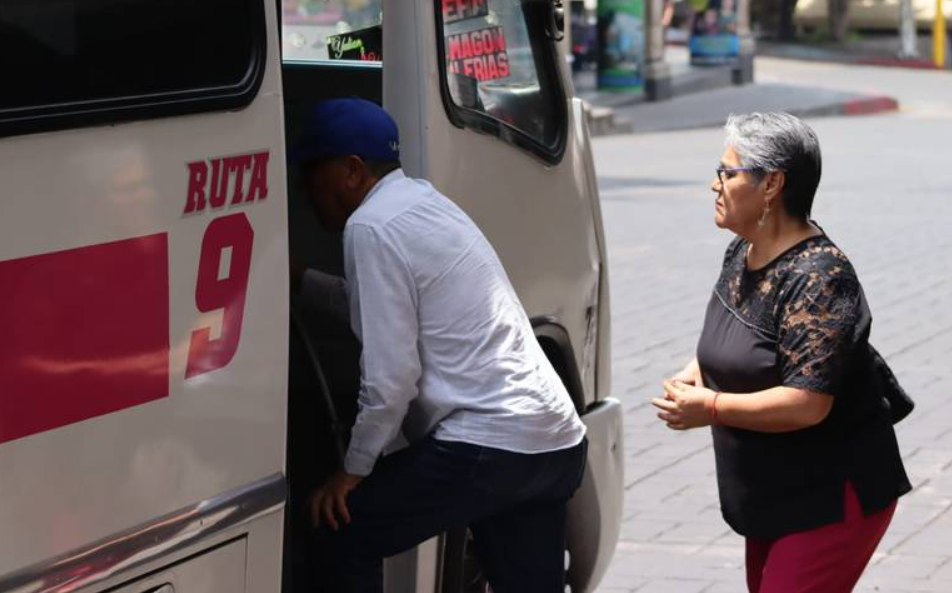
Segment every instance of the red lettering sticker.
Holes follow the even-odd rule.
[[[443,0],[442,6],[444,21],[448,24],[468,19],[488,16],[489,13],[488,0]]]
[[[213,210],[221,210],[230,201],[230,206],[236,206],[243,203],[265,200],[268,195],[268,182],[267,177],[270,152],[262,152],[229,157],[221,157],[187,163],[188,175],[184,214],[191,214],[205,211],[207,205]],[[245,187],[246,172],[248,181],[246,192]]]
[[[0,329],[0,444],[169,396],[169,279],[167,237],[165,233],[0,262]]]
[[[204,313],[222,309],[221,331],[218,338],[212,340],[210,327],[201,328],[192,333],[186,372],[188,378],[223,367],[229,363],[237,351],[241,333],[245,300],[250,270],[254,232],[247,217],[243,212],[214,219],[209,225],[205,233],[202,243],[195,297],[198,310]]]
[[[480,82],[504,78],[511,74],[505,36],[502,27],[491,27],[473,31],[446,36],[447,60],[447,71],[474,78]]]

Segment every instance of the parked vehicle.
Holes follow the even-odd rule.
[[[850,26],[854,29],[899,31],[900,22],[900,0],[850,0],[849,13]],[[828,22],[828,2],[824,0],[798,0],[793,21],[797,26],[808,28],[826,27]],[[936,2],[932,0],[912,0],[916,26],[922,30],[931,30],[936,12]],[[952,0],[943,0],[943,13],[946,19],[952,18]]]

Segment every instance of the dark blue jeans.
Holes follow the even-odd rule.
[[[468,526],[473,533],[475,552],[495,593],[563,593],[567,503],[580,484],[585,465],[587,441],[565,450],[536,454],[522,454],[464,443],[441,441],[429,437],[416,444],[379,460],[374,470],[347,498],[352,522],[335,533],[325,527],[317,531],[317,582],[324,584],[324,591],[372,593],[382,592],[382,559],[397,554],[448,530]]]

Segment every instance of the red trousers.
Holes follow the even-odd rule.
[[[746,561],[748,589],[750,593],[851,593],[890,523],[896,507],[895,500],[888,508],[865,517],[851,483],[847,483],[845,495],[845,517],[842,522],[826,525],[812,530],[790,534],[773,540],[746,539]]]

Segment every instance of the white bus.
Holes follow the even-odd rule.
[[[108,0],[4,0],[0,5],[0,498],[0,592],[230,593],[320,590],[320,575],[309,575],[303,501],[336,460],[356,398],[359,347],[350,332],[328,320],[303,319],[289,303],[289,258],[333,273],[341,270],[340,238],[319,229],[285,155],[308,105],[322,97],[358,95],[383,103],[400,124],[404,169],[428,180],[472,215],[497,250],[545,348],[589,426],[589,466],[581,489],[571,503],[567,558],[572,591],[594,590],[613,552],[621,518],[623,448],[620,405],[610,396],[608,284],[599,203],[583,106],[574,95],[562,52],[557,5],[551,0]],[[386,562],[387,592],[453,592],[485,589],[463,533],[448,533]]]

